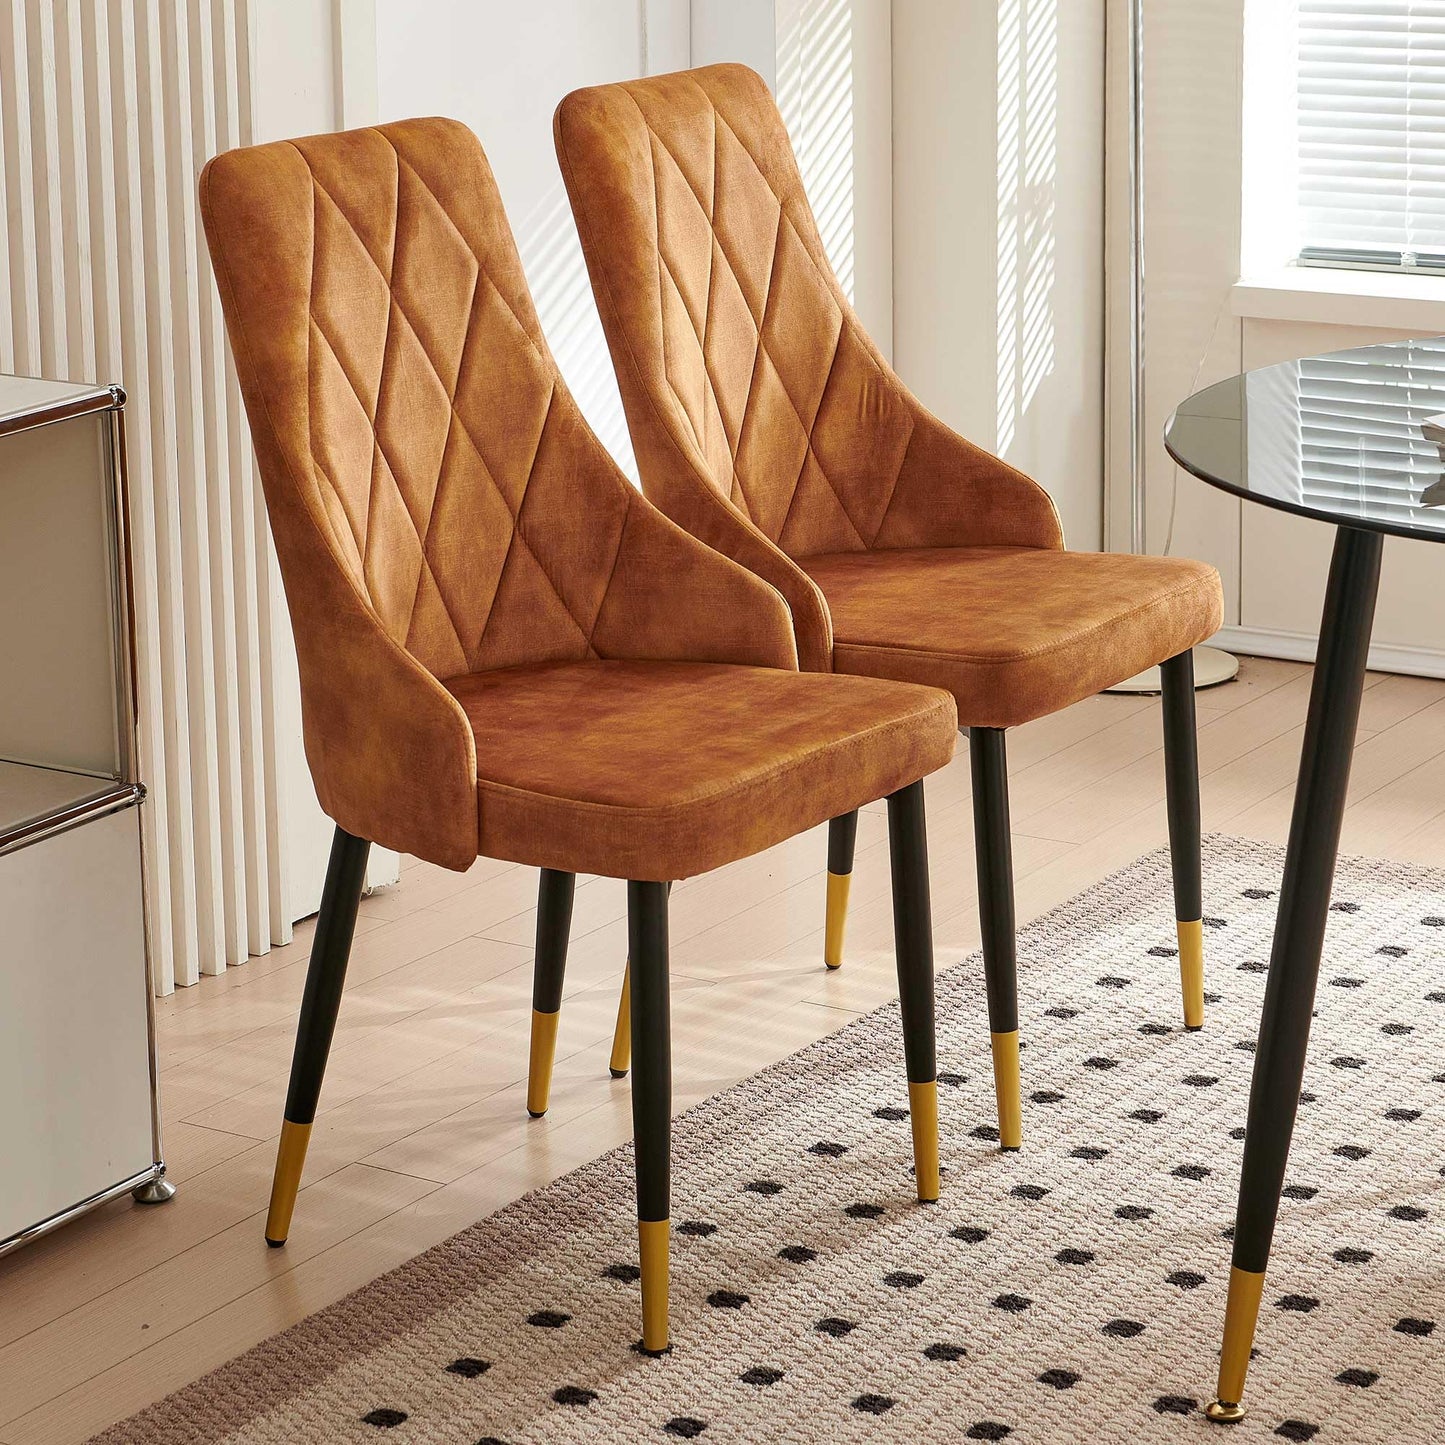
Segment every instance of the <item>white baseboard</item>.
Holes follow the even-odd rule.
[[[1318,639],[1312,634],[1226,625],[1210,640],[1211,644],[1236,653],[1309,662],[1314,662]],[[1377,643],[1371,645],[1368,665],[1372,670],[1445,679],[1445,652],[1405,646]]]

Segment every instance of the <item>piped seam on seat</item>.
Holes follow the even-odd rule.
[[[1177,599],[1196,589],[1199,584],[1196,580],[1144,602],[1129,610],[1071,634],[1057,641],[1002,657],[974,654],[960,651],[940,652],[935,649],[912,646],[906,643],[853,642],[838,636],[835,620],[834,652],[845,649],[875,652],[902,652],[983,666],[1009,666],[1023,660],[1031,660],[1073,647],[1097,634]]]
[[[714,805],[762,786],[770,786],[808,765],[813,760],[810,756],[797,759],[774,770],[751,779],[707,792],[679,803],[645,807],[580,799],[564,793],[551,793],[506,783],[478,775],[478,788],[496,789],[520,798],[540,798],[591,811],[626,814],[633,820],[660,822],[695,808]],[[857,743],[886,738],[893,733],[915,726],[943,708],[943,703],[932,703],[929,707],[851,735],[828,746],[832,748],[850,749]],[[952,705],[952,696],[942,689],[929,688],[940,693]],[[918,684],[903,684],[909,686],[925,686]]]

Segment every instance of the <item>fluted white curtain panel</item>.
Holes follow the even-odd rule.
[[[1445,0],[1298,0],[1297,96],[1300,255],[1306,261],[1431,271],[1445,269]]]
[[[196,177],[207,156],[249,139],[252,95],[248,0],[0,0],[0,189],[7,225],[0,251],[0,371],[121,384],[127,389],[128,490],[142,771],[149,921],[158,992],[218,971],[289,937],[271,669],[274,565],[251,450],[196,209]]]

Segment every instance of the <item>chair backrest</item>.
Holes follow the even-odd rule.
[[[886,517],[917,432],[942,431],[908,394],[858,322],[829,264],[781,116],[761,78],[744,66],[724,65],[575,92],[558,107],[556,143],[622,390],[645,491],[675,516],[665,492],[681,461],[731,502],[771,541],[793,556],[908,543],[887,537]]]
[[[211,161],[202,177],[202,206],[299,643],[314,610],[363,602],[387,636],[439,679],[510,664],[592,656],[592,638],[634,492],[580,416],[543,338],[489,165],[476,138],[458,122],[424,119],[229,152]]]

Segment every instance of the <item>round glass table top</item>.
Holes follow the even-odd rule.
[[[1255,502],[1340,525],[1445,542],[1445,338],[1374,345],[1254,370],[1201,390],[1179,406],[1165,429],[1166,449],[1180,466],[1206,482]]]

